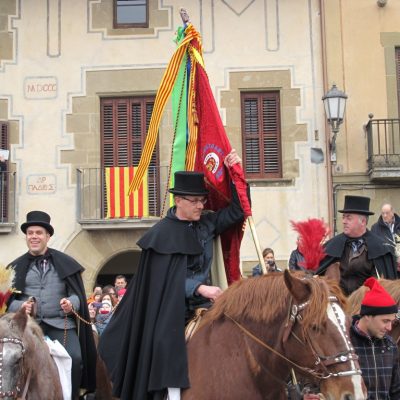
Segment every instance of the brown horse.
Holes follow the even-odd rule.
[[[350,316],[354,315],[359,314],[362,301],[366,292],[369,290],[366,286],[361,286],[349,296],[345,310]],[[394,280],[380,279],[379,282],[399,305],[400,303],[400,280]],[[392,326],[392,330],[389,335],[394,339],[400,351],[400,323],[398,319],[396,319]]]
[[[286,271],[240,281],[228,288],[218,299],[204,318],[199,329],[188,344],[189,371],[191,387],[182,393],[183,400],[205,400],[280,399],[285,392],[285,385],[289,377],[291,368],[303,375],[320,384],[321,393],[329,400],[360,400],[366,398],[366,389],[361,377],[358,362],[348,338],[348,326],[345,315],[339,303],[342,298],[341,292],[332,293],[332,289],[325,279],[311,277],[302,272],[292,273]]]
[[[0,359],[2,359],[2,363],[0,363],[0,398],[5,399],[26,398],[30,400],[42,400],[46,399],[59,400],[63,399],[62,391],[57,368],[51,356],[47,345],[44,340],[42,331],[36,322],[31,318],[27,316],[24,309],[18,312],[6,314],[0,318]]]

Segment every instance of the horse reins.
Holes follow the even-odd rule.
[[[103,323],[105,322],[95,321],[97,322],[88,321],[81,316],[79,314],[73,307],[71,311],[74,316],[87,325],[95,325],[93,326],[105,324]],[[64,347],[66,346],[67,338],[67,333],[68,329],[67,326],[68,322],[67,321],[68,316],[69,315],[65,314],[64,319],[64,334],[63,343]],[[116,310],[119,303],[118,302],[110,312],[110,319],[112,315]]]
[[[316,360],[315,364],[316,366],[320,365],[325,369],[324,373],[319,372],[314,369],[306,368],[291,360],[281,353],[257,337],[240,323],[228,314],[224,313],[225,316],[229,319],[243,332],[254,341],[274,354],[284,360],[292,366],[310,375],[319,380],[323,380],[333,377],[341,377],[361,374],[361,371],[356,369],[354,370],[342,371],[334,373],[329,372],[326,368],[332,365],[358,359],[357,355],[354,353],[354,349],[351,346],[348,351],[343,352],[333,356],[320,356],[315,350],[310,340],[308,342],[311,349]],[[283,336],[292,334],[300,343],[305,344],[292,330],[294,323],[302,319],[300,312],[310,303],[306,302],[301,304],[292,306],[287,327],[288,331]],[[337,302],[336,297],[330,295],[329,300],[331,302]],[[336,318],[339,319],[335,311]]]
[[[320,373],[314,373],[314,371],[307,368],[303,367],[291,360],[257,337],[241,324],[233,318],[226,313],[223,314],[229,319],[241,330],[249,337],[253,340],[260,345],[273,353],[284,360],[292,366],[297,368],[309,374],[310,374],[319,379],[323,379]]]
[[[4,344],[9,343],[17,344],[21,346],[22,358],[25,352],[25,348],[24,344],[22,340],[17,338],[6,338],[0,338],[0,398],[4,398],[8,397],[15,398],[19,400],[25,400],[30,381],[31,377],[31,369],[29,369],[28,375],[24,386],[24,390],[22,392],[22,397],[17,397],[21,391],[19,384],[17,384],[14,390],[8,391],[3,391],[3,354]],[[22,376],[22,365],[21,367],[21,378]]]

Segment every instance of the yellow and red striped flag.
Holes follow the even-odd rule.
[[[106,167],[105,170],[106,190],[107,202],[107,213],[106,218],[146,217],[149,216],[148,197],[148,185],[147,174],[144,175],[142,183],[138,190],[128,196],[129,186],[136,172],[137,168],[135,167]]]

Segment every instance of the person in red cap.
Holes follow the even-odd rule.
[[[364,381],[368,391],[368,400],[400,399],[400,374],[397,345],[389,335],[394,321],[398,312],[398,305],[374,277],[370,277],[363,284],[371,290],[366,292],[361,306],[360,315],[354,316],[352,325],[350,331],[350,337],[356,353],[358,355]]]

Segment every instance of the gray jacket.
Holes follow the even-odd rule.
[[[60,299],[65,298],[71,301],[74,309],[78,310],[80,306],[80,302],[78,296],[67,288],[67,286],[63,280],[61,280],[50,260],[46,266],[42,277],[37,265],[33,261],[27,272],[26,278],[25,291],[19,300],[14,300],[9,304],[8,311],[15,312],[19,310],[24,302],[31,296],[36,297],[37,309],[37,314],[36,318],[38,323],[43,322],[53,327],[60,329],[64,329],[65,325],[65,314],[60,305]],[[67,317],[67,329],[75,328],[76,324],[72,314]]]

